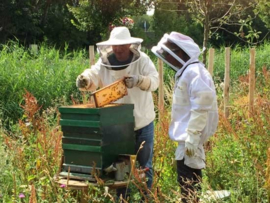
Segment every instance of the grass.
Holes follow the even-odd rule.
[[[248,48],[236,47],[233,49],[231,49],[230,54],[230,77],[232,82],[237,81],[239,76],[245,75],[248,73],[249,67],[250,49]],[[216,80],[221,80],[221,82],[224,78],[225,62],[225,47],[220,48],[222,49],[216,50],[215,49],[214,68],[214,75]],[[269,43],[265,43],[265,44],[255,48],[256,52],[256,71],[260,71],[264,65],[268,66],[268,68],[270,64],[270,60],[267,53],[270,51],[270,47]]]
[[[53,103],[57,103],[56,100],[60,99],[66,102],[71,102],[70,96],[73,94],[74,98],[79,95],[78,91],[75,85],[76,78],[79,73],[88,66],[88,61],[85,57],[86,53],[82,51],[75,51],[72,53],[60,53],[60,51],[52,47],[48,47],[41,45],[37,54],[33,54],[30,50],[26,49],[15,42],[10,42],[8,45],[2,45],[0,57],[0,89],[1,95],[0,104],[1,108],[2,122],[7,121],[12,123],[17,121],[22,115],[22,111],[19,105],[23,103],[23,95],[26,90],[34,94],[44,109],[48,108]]]

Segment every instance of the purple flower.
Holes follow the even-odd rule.
[[[65,184],[61,184],[60,187],[63,188],[67,186]]]
[[[19,196],[19,198],[25,198],[25,195],[22,193],[20,193]]]

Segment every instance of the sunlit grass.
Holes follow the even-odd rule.
[[[73,94],[75,98],[78,93],[75,83],[77,75],[89,66],[85,51],[75,51],[71,53],[63,53],[53,47],[48,47],[44,45],[40,45],[37,54],[32,54],[30,50],[26,49],[15,42],[11,42],[6,45],[2,45],[0,56],[0,88],[1,96],[0,103],[3,117],[13,121],[15,121],[22,116],[22,112],[19,106],[23,101],[23,96],[25,89],[35,95],[44,110],[47,108],[56,100],[60,98],[67,102],[71,101],[70,96]]]

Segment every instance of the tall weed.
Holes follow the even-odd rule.
[[[54,122],[54,126],[49,125],[46,121],[49,117],[43,117],[39,115],[40,106],[38,106],[37,101],[28,91],[24,94],[25,99],[25,103],[22,107],[24,111],[24,117],[19,122],[18,128],[11,134],[2,132],[1,136],[2,137],[9,163],[6,166],[10,168],[9,177],[12,181],[7,182],[12,184],[7,187],[3,185],[1,188],[6,188],[6,191],[2,194],[4,202],[8,202],[12,199],[17,202],[23,197],[24,200],[35,202],[36,198],[40,202],[54,202],[57,200],[70,195],[61,192],[61,188],[53,181],[54,176],[57,172],[62,154],[61,140],[62,134],[57,127],[57,122]],[[56,195],[60,192],[60,196]]]

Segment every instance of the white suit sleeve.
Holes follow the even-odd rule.
[[[91,82],[91,84],[89,88],[87,89],[90,91],[95,91],[100,85],[100,79],[99,75],[100,67],[100,62],[99,60],[96,64],[91,66],[91,68],[85,69],[83,73],[81,74],[89,78]]]
[[[211,89],[211,83],[209,83],[209,85],[200,78],[196,78],[191,84],[190,89],[191,87],[191,114],[186,131],[189,136],[188,137],[186,141],[197,145],[200,141],[200,136],[203,130],[207,124],[208,116],[208,112],[212,107],[212,105],[214,101],[215,96],[215,92]]]
[[[141,81],[138,81],[141,83],[140,86],[141,89],[147,91],[154,91],[158,88],[159,84],[159,75],[156,69],[154,64],[148,56],[145,61],[145,63],[141,64],[143,66],[142,69]]]
[[[193,110],[192,109],[191,114],[186,131],[188,135],[186,142],[192,143],[193,144],[197,146],[199,144],[202,132],[207,123],[207,117],[208,115],[207,111],[203,110]]]

